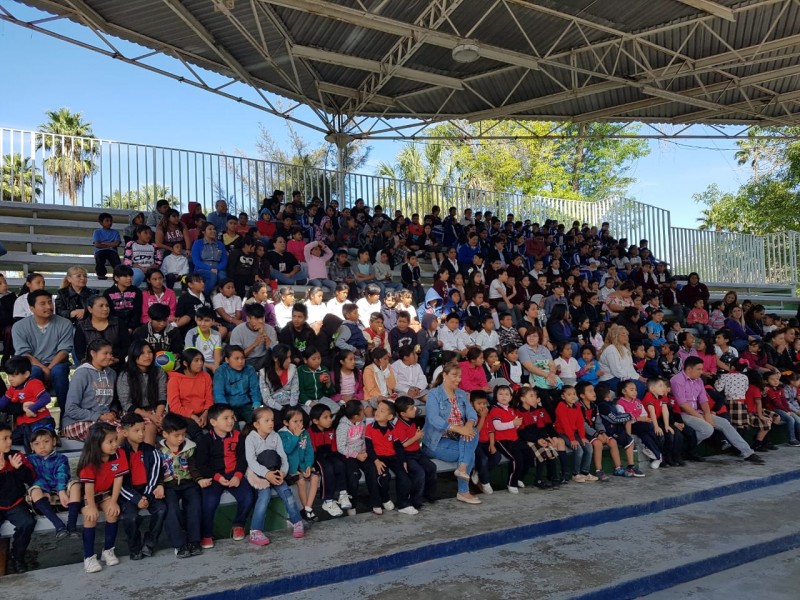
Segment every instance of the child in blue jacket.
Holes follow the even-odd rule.
[[[243,348],[237,345],[227,345],[224,351],[224,362],[215,372],[213,378],[213,397],[215,403],[228,404],[234,411],[237,421],[251,423],[254,407],[262,406],[262,401],[257,374],[254,368],[247,364]]]
[[[288,467],[286,479],[290,485],[297,481],[299,498],[303,507],[301,511],[303,518],[309,521],[317,521],[318,517],[314,513],[311,505],[316,497],[320,482],[319,474],[314,470],[314,455],[313,446],[309,435],[304,426],[305,412],[298,406],[286,406],[281,416],[284,427],[278,430],[288,462]]]

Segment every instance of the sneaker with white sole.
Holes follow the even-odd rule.
[[[339,494],[338,503],[341,509],[348,510],[352,508],[352,504],[346,491],[344,491]]]
[[[101,556],[101,560],[106,563],[107,566],[113,566],[118,565],[120,561],[116,555],[115,556],[114,548],[103,550]]]
[[[384,502],[382,505],[384,510],[389,511],[395,510],[395,506],[391,500],[390,501]]]
[[[521,489],[523,489],[526,487],[523,481],[517,481],[517,487]]]
[[[292,534],[294,538],[304,538],[304,526],[302,520],[292,525],[293,532]]]
[[[93,555],[84,559],[84,568],[86,573],[94,573],[98,572],[102,570],[102,566],[99,561],[96,555]]]
[[[653,469],[658,469],[661,465],[662,462],[661,459],[657,459],[650,462],[650,468]]]
[[[413,506],[408,506],[401,509],[398,509],[398,513],[409,515],[415,515],[419,513],[419,511]]]
[[[586,481],[587,482],[591,482],[598,481],[598,477],[590,473],[582,473],[583,476]]]
[[[323,502],[322,507],[323,510],[333,517],[337,517],[342,516],[343,512],[339,506],[335,501],[331,500],[327,500]]]
[[[351,508],[347,510],[347,515],[352,517],[357,515],[357,512],[355,508]]]
[[[486,483],[488,484],[481,484],[480,487],[483,493],[488,495],[493,493],[493,489],[491,485],[492,484]]]
[[[478,485],[479,485],[479,475],[477,471],[478,470],[473,470],[472,474],[471,475],[471,480],[473,484]]]
[[[587,482],[587,480],[584,475],[583,475],[579,473],[574,475],[573,474],[572,481],[575,482],[582,483]]]
[[[517,494],[520,492],[519,491],[518,487],[512,486],[508,486],[507,489],[509,493],[513,494]]]
[[[651,460],[656,460],[656,457],[654,453],[648,448],[643,446],[641,449],[642,454]]]
[[[383,514],[383,510],[382,508],[378,506],[379,507],[372,507],[372,512],[377,515],[381,515]]]

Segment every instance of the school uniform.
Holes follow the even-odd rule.
[[[517,416],[512,408],[507,406],[497,405],[490,410],[487,418],[491,421],[497,450],[511,461],[507,486],[517,488],[519,482],[523,482],[532,463],[533,455],[526,442],[519,439],[517,429],[513,422]]]
[[[346,468],[342,455],[338,453],[335,429],[322,430],[312,423],[307,431],[309,435],[314,452],[314,458],[317,469],[321,475],[321,490],[323,501],[335,501],[341,492],[347,492]]]
[[[437,468],[430,458],[424,455],[421,451],[420,441],[418,440],[404,447],[406,462],[412,490],[410,499],[413,506],[418,509],[422,506],[423,498],[427,499],[432,502],[437,499]],[[398,417],[394,425],[396,437],[403,444],[417,434],[418,430],[416,423]]]
[[[390,481],[389,470],[391,470],[395,477],[397,509],[409,507],[409,497],[415,492],[408,474],[404,467],[406,460],[404,448],[397,436],[391,423],[381,427],[377,422],[373,422],[365,428],[365,437],[366,451],[370,461],[381,460],[386,466],[383,473],[377,475],[378,485],[382,503],[390,502],[389,485]]]
[[[121,447],[121,451],[126,455],[130,471],[124,476],[121,494],[121,524],[127,536],[130,555],[140,554],[144,545],[151,549],[155,546],[162,531],[167,511],[167,506],[164,500],[155,498],[154,491],[161,481],[162,467],[161,453],[153,446],[144,442],[135,452],[127,440]],[[150,516],[148,529],[143,538],[140,532],[142,517],[139,516],[139,503],[144,497],[148,502],[147,510]]]

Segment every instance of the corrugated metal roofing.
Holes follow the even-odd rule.
[[[733,21],[691,7],[679,0],[436,0],[435,7],[456,7],[434,32],[414,23],[430,9],[430,0],[238,0],[85,0],[77,5],[69,0],[24,0],[25,4],[78,21],[87,16],[104,32],[154,49],[178,52],[190,63],[240,79],[256,87],[307,103],[332,114],[425,118],[545,118],[690,122],[800,122],[800,107],[793,97],[781,104],[775,96],[800,90],[800,4],[790,0],[714,0],[717,5],[732,11]],[[415,40],[423,40],[411,55],[404,58],[400,72],[392,72],[390,50],[411,30]],[[452,47],[462,42],[477,44],[482,57],[466,65],[453,60]],[[377,88],[365,87],[372,72],[393,73]],[[373,92],[380,97],[377,101],[363,98]],[[538,70],[528,68],[538,61]]]

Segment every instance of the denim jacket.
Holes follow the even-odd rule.
[[[438,445],[440,440],[447,430],[449,426],[448,420],[451,412],[451,404],[441,384],[429,392],[426,404],[426,419],[423,431],[422,445],[433,451]],[[456,393],[456,401],[465,421],[470,421],[477,423],[477,414],[468,399],[467,393],[457,388]]]

